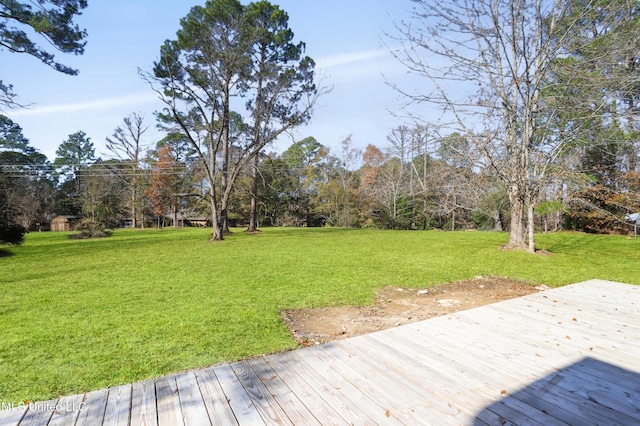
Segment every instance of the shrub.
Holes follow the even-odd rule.
[[[17,224],[11,223],[4,223],[0,225],[0,243],[3,243],[13,245],[18,245],[22,243],[24,239],[24,235],[27,230],[22,226]]]
[[[81,232],[78,234],[71,234],[69,238],[78,239],[101,238],[112,236],[112,231],[108,229],[105,229],[104,225],[96,221],[91,219],[85,218],[80,221],[76,227],[76,230]]]

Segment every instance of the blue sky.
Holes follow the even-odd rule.
[[[103,143],[125,117],[134,112],[142,113],[149,128],[145,142],[151,146],[162,136],[156,132],[153,112],[162,108],[154,93],[137,73],[138,67],[149,72],[164,40],[174,38],[180,21],[194,5],[204,4],[204,0],[89,0],[89,6],[76,22],[89,33],[85,54],[81,56],[56,55],[57,59],[80,70],[80,75],[72,77],[60,74],[28,56],[1,51],[3,65],[2,80],[13,85],[21,103],[32,103],[28,109],[3,112],[21,126],[31,144],[53,161],[57,147],[73,133],[82,129],[91,139],[98,155],[109,158]],[[396,116],[402,103],[397,93],[385,83],[385,78],[394,81],[407,80],[406,71],[388,52],[382,43],[391,43],[384,33],[394,33],[394,22],[406,18],[411,7],[411,1],[369,0],[271,0],[289,14],[289,23],[297,41],[305,41],[308,55],[317,62],[318,72],[334,90],[319,100],[310,124],[299,128],[293,136],[296,141],[310,135],[336,152],[341,141],[352,133],[355,146],[363,148],[370,143],[381,147],[385,145],[387,134],[403,121]],[[291,138],[279,141],[272,149],[282,151],[291,143]]]

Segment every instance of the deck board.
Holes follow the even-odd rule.
[[[284,411],[276,401],[272,394],[268,391],[266,387],[259,377],[247,362],[239,362],[231,364],[231,368],[238,379],[247,392],[247,394],[253,402],[256,409],[267,424],[293,425]]]
[[[42,402],[37,402],[29,404],[29,408],[26,414],[22,420],[20,424],[27,426],[35,426],[49,423],[50,420],[53,414],[53,410],[47,408],[53,406],[57,405],[57,400],[52,401]]]
[[[385,408],[378,402],[371,398],[334,369],[332,365],[325,362],[315,355],[316,350],[308,350],[306,351],[296,351],[292,352],[292,358],[300,360],[302,362],[291,365],[310,377],[318,376],[323,378],[327,391],[323,393],[331,395],[336,400],[333,405],[340,408],[342,417],[351,424],[370,424],[375,423],[373,418],[367,413],[371,413],[375,417],[376,412],[379,415],[386,412]],[[389,424],[402,424],[391,417],[389,417]]]
[[[262,425],[266,424],[260,415],[251,398],[242,385],[239,378],[235,374],[230,365],[222,365],[215,368],[216,375],[234,415],[240,424]]]
[[[158,425],[161,426],[176,426],[184,424],[182,413],[175,376],[168,376],[166,377],[162,377],[156,380],[156,397],[157,403]]]
[[[0,411],[0,426],[56,425],[212,425],[217,424],[270,425],[274,424],[315,425],[381,424],[492,425],[640,424],[640,286],[597,280],[592,280],[362,336],[280,354],[269,355],[92,392]]]
[[[131,424],[133,426],[157,426],[158,424],[156,395],[155,388],[155,382],[152,380],[134,383],[132,389],[132,401]]]
[[[293,424],[302,426],[309,425],[320,425],[319,421],[315,418],[313,414],[290,388],[287,384],[267,363],[263,358],[259,357],[247,361],[270,393],[284,411]]]
[[[103,423],[110,426],[127,426],[130,422],[132,388],[130,384],[112,388],[109,391],[105,415]]]
[[[331,394],[324,391],[324,379],[320,377],[307,375],[302,371],[295,370],[287,360],[290,355],[286,354],[267,356],[264,360],[289,387],[309,411],[314,418],[322,424],[341,425],[349,424],[342,415],[348,415],[348,412],[341,412],[335,407],[331,405]]]
[[[222,389],[215,374],[214,369],[204,369],[196,372],[196,378],[198,382],[205,406],[208,412],[212,424],[216,424],[233,425],[238,423],[228,403],[227,398]]]
[[[210,419],[194,372],[189,372],[176,375],[176,383],[180,399],[181,408],[185,425],[202,426],[210,425],[212,423]]]
[[[103,424],[104,417],[108,396],[108,389],[102,389],[87,393],[83,402],[83,409],[79,411],[79,416],[76,423],[77,426],[84,426],[99,425]]]
[[[84,399],[84,395],[73,395],[64,397],[59,400],[55,410],[49,422],[49,426],[65,426],[71,424],[75,424],[77,420],[80,411],[81,405]]]

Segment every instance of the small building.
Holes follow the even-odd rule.
[[[211,226],[211,222],[208,218],[204,217],[186,217],[185,220],[185,225],[195,227],[202,227],[202,228],[206,227]]]
[[[79,217],[70,215],[58,215],[51,220],[50,224],[50,228],[52,232],[60,232],[73,230],[79,221]]]
[[[211,226],[211,222],[208,218],[204,217],[200,217],[193,215],[186,214],[181,212],[174,214],[170,214],[163,216],[163,220],[166,225],[170,226],[174,225],[174,221],[177,221],[177,227],[204,227]]]

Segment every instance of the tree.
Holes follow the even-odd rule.
[[[258,182],[261,194],[260,198],[254,198],[258,203],[257,213],[259,218],[261,217],[272,226],[282,226],[286,224],[286,220],[289,204],[290,196],[295,190],[290,169],[280,155],[275,153],[271,153],[264,156],[259,163],[259,167],[258,174],[260,178]],[[254,194],[257,193],[252,188],[248,190]],[[250,184],[253,187],[253,178]]]
[[[294,219],[294,224],[298,225],[303,224],[310,227],[313,220],[312,214],[316,206],[315,199],[318,195],[319,185],[322,178],[321,171],[319,167],[328,153],[326,148],[313,137],[307,137],[293,144],[282,154],[282,158],[289,170],[289,176],[292,182],[290,194],[288,195],[290,207],[289,209]]]
[[[472,169],[477,162],[477,157],[468,139],[456,132],[438,139],[440,143],[437,153],[440,161],[434,162],[431,173],[432,182],[436,182],[436,186],[440,196],[437,203],[440,213],[448,217],[452,230],[456,229],[457,221],[464,218],[465,214],[475,209],[477,200],[474,185],[478,178]]]
[[[328,211],[327,220],[331,225],[343,227],[352,227],[357,225],[358,221],[359,200],[358,195],[359,176],[354,169],[356,164],[362,158],[362,152],[360,149],[353,147],[352,135],[350,135],[341,142],[339,154],[328,161],[331,165],[329,169],[330,180],[326,184],[321,187],[321,193],[327,205],[323,208]]]
[[[252,186],[250,218],[247,231],[252,232],[256,230],[257,220],[258,158],[262,149],[286,131],[309,120],[311,111],[318,93],[314,83],[314,61],[303,54],[305,47],[304,42],[292,43],[294,35],[288,25],[288,14],[276,6],[264,0],[248,4],[245,14],[250,25],[252,69],[250,84],[253,97],[246,103],[249,116],[247,123],[251,137],[252,153]]]
[[[5,116],[0,115],[0,243],[18,244],[22,242],[24,234],[28,228],[38,220],[43,220],[50,207],[52,191],[52,185],[48,175],[48,166],[46,157],[28,144],[28,140],[23,136],[21,127]]]
[[[546,96],[546,101],[563,105],[562,114],[558,114],[553,122],[555,135],[572,135],[573,140],[562,160],[573,172],[573,176],[565,170],[563,182],[557,182],[558,194],[551,202],[564,204],[558,211],[569,210],[567,225],[573,228],[594,232],[608,232],[620,229],[625,213],[634,211],[634,204],[622,205],[621,200],[632,200],[626,195],[630,190],[626,176],[638,169],[639,136],[637,103],[640,96],[640,5],[636,2],[620,0],[604,3],[586,3],[574,2],[574,14],[581,14],[589,31],[581,32],[569,56],[555,61],[546,91],[556,96]],[[565,193],[567,179],[571,177],[575,187],[571,194]],[[554,87],[571,85],[571,91],[558,92]]]
[[[443,108],[459,130],[475,144],[503,182],[510,202],[511,220],[508,247],[535,250],[533,214],[540,190],[556,159],[566,147],[571,138],[549,137],[549,127],[540,118],[543,102],[542,92],[555,60],[583,46],[579,37],[582,32],[589,30],[589,14],[603,7],[599,4],[580,9],[579,3],[568,0],[540,1],[476,0],[434,2],[426,0],[416,0],[415,22],[399,25],[400,37],[407,47],[396,55],[411,70],[427,77],[435,87],[434,93],[404,93],[415,101],[431,103]],[[449,84],[456,84],[457,90],[450,90]],[[428,62],[422,52],[431,55]],[[612,8],[605,13],[618,13]],[[568,85],[561,90],[571,90]]]
[[[66,176],[63,186],[66,186],[65,196],[67,200],[71,204],[70,209],[67,213],[76,214],[80,213],[81,207],[80,203],[81,187],[81,173],[92,163],[96,160],[95,155],[95,150],[93,144],[83,131],[79,131],[69,135],[67,140],[63,141],[56,151],[56,157],[54,161],[54,165],[59,171],[60,175]]]
[[[120,165],[114,170],[127,187],[129,194],[129,200],[128,204],[131,213],[132,225],[135,229],[138,223],[137,219],[142,210],[140,195],[142,191],[141,186],[144,171],[141,167],[142,154],[145,147],[142,138],[148,128],[144,123],[144,117],[137,113],[132,113],[131,115],[123,119],[124,127],[117,127],[112,136],[106,138],[106,147],[116,158],[120,160]],[[141,221],[144,227],[144,220]]]
[[[173,214],[174,220],[173,219],[174,228],[178,226],[177,214],[178,212],[178,187],[180,180],[179,172],[182,167],[176,160],[176,154],[173,150],[171,144],[163,144],[159,148],[155,165],[151,173],[151,179],[149,188],[143,193],[151,200],[153,207],[153,214],[158,218],[163,217],[168,214]]]
[[[49,44],[62,53],[82,54],[86,43],[85,39],[87,35],[85,30],[80,30],[78,26],[73,24],[73,19],[76,15],[80,15],[82,10],[87,7],[87,0],[40,0],[36,2],[22,2],[13,0],[0,2],[0,50],[4,49],[14,53],[25,53],[34,57],[59,72],[70,75],[75,75],[79,71],[57,62],[53,54],[37,45],[30,37],[34,33],[42,37]],[[0,107],[4,106],[10,108],[18,106],[12,86],[0,81]]]
[[[266,1],[244,7],[236,0],[208,0],[204,6],[195,6],[182,21],[176,40],[166,42],[161,48],[160,60],[155,64],[153,75],[144,76],[155,88],[167,108],[158,116],[165,124],[176,126],[188,138],[199,157],[209,184],[209,197],[213,227],[213,240],[222,240],[227,220],[227,210],[234,183],[247,162],[259,154],[262,148],[279,134],[307,119],[317,96],[317,91],[313,83],[313,60],[302,56],[302,44],[297,50],[290,50],[288,41],[283,45],[287,48],[279,54],[282,47],[273,48],[264,34],[286,26],[287,16]],[[264,27],[262,10],[270,11],[265,17],[277,17],[274,27],[271,22]],[[241,114],[242,106],[235,98],[242,95],[247,100],[244,106],[245,114]],[[264,46],[266,57],[256,53],[256,46]],[[274,121],[282,124],[276,131],[272,129]],[[285,31],[286,37],[292,37],[292,33]]]
[[[82,171],[82,183],[79,195],[82,209],[82,215],[85,220],[89,237],[101,235],[93,235],[93,231],[100,233],[106,227],[113,227],[118,226],[126,215],[126,209],[127,189],[126,184],[121,178],[122,170],[118,170],[123,166],[116,160],[103,161],[99,160]]]
[[[385,152],[370,144],[366,148],[363,154],[362,181],[362,189],[369,202],[369,211],[367,215],[379,226],[390,229],[406,229],[410,227],[411,215],[411,208],[409,201],[409,189],[403,165],[399,157],[392,156],[389,152]]]

